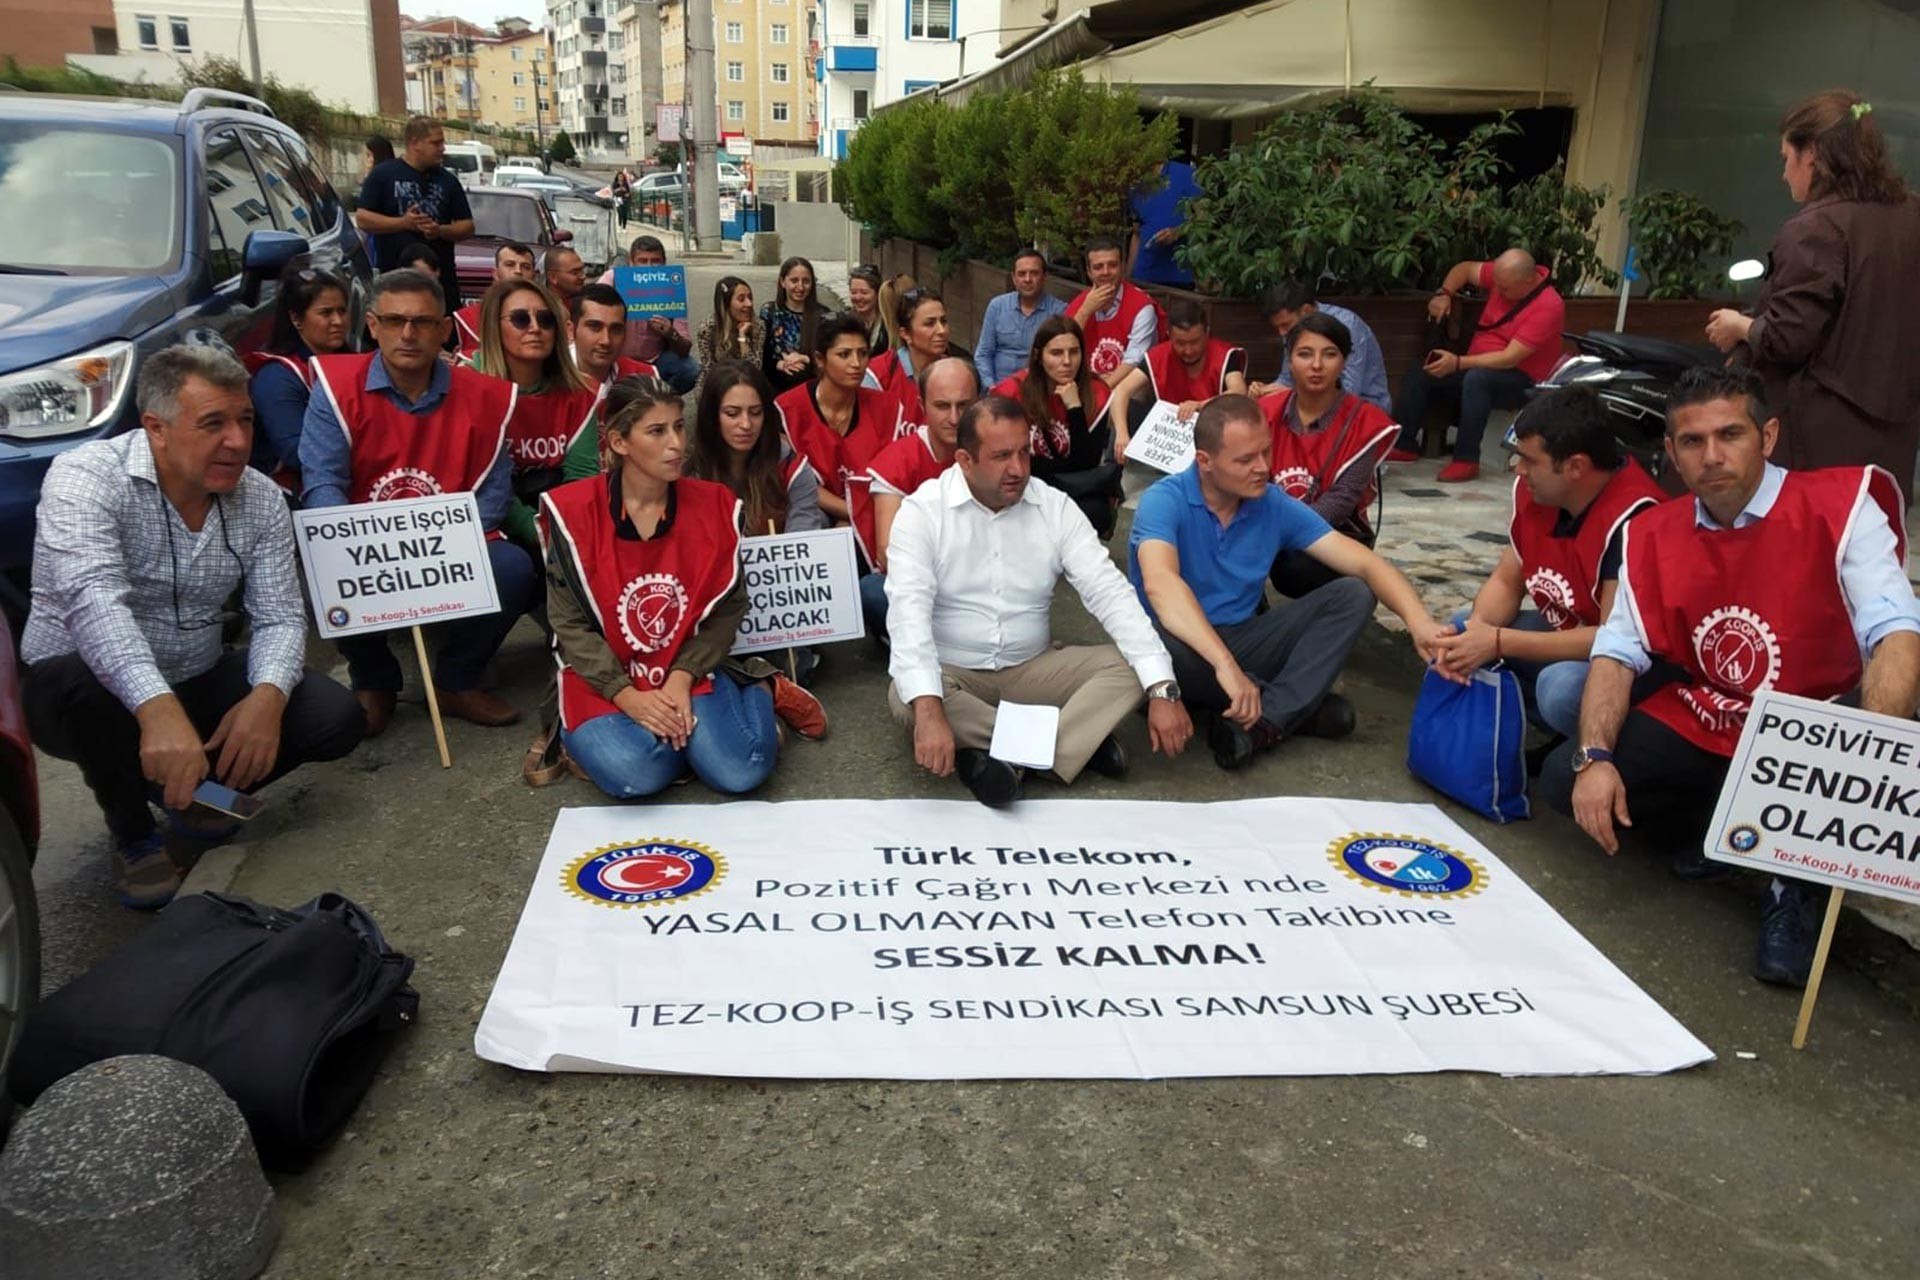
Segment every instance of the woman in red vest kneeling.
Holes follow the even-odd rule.
[[[1087,362],[1080,325],[1065,315],[1043,321],[1034,336],[1028,368],[996,385],[991,393],[1016,400],[1024,407],[1032,432],[1032,475],[1073,499],[1103,541],[1112,534],[1122,494],[1120,465],[1112,459],[1113,431],[1108,412],[1112,394],[1106,383],[1093,376]]]
[[[1372,548],[1377,536],[1367,513],[1377,493],[1377,470],[1397,438],[1398,428],[1383,410],[1342,388],[1340,378],[1353,345],[1346,324],[1323,311],[1303,316],[1287,336],[1287,353],[1294,384],[1260,399],[1272,433],[1272,477],[1288,495],[1308,505],[1338,531]],[[1269,577],[1278,593],[1296,599],[1340,577],[1303,552],[1287,552],[1276,560]]]
[[[668,390],[645,387],[606,426],[611,470],[546,491],[539,501],[547,558],[549,615],[555,635],[562,743],[575,766],[610,796],[625,800],[657,793],[689,769],[715,790],[742,794],[764,783],[775,765],[778,743],[772,692],[763,682],[743,684],[722,668],[749,603],[740,568],[740,502],[726,485],[682,476],[686,453],[682,399]]]

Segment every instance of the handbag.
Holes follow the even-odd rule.
[[[28,1019],[8,1071],[8,1090],[17,1101],[29,1104],[56,1081],[93,1062],[124,1054],[160,1054],[208,1072],[235,1102],[250,1127],[262,1164],[281,1171],[299,1169],[346,1123],[370,1085],[395,1033],[417,1017],[418,995],[408,984],[414,961],[388,947],[371,915],[343,896],[331,892],[289,911],[231,896],[208,893],[176,898],[143,933],[43,1001]]]
[[[1504,666],[1478,669],[1465,686],[1429,670],[1426,674],[1413,713],[1407,756],[1407,768],[1423,782],[1492,821],[1502,823],[1530,817],[1524,754],[1525,714],[1518,677]]]

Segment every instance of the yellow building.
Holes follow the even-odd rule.
[[[439,118],[549,134],[557,127],[551,82],[553,58],[546,33],[516,19],[505,19],[495,31],[452,19],[441,18],[413,24],[405,34],[411,109]]]
[[[542,129],[549,134],[557,127],[551,83],[552,59],[545,32],[537,30],[476,46],[474,71],[479,122],[533,133]]]
[[[812,154],[818,129],[814,74],[810,48],[817,11],[814,5],[790,0],[713,0],[716,93],[720,133],[741,133],[772,154]],[[662,67],[661,101],[668,103],[685,101],[685,5],[679,0],[660,0]]]

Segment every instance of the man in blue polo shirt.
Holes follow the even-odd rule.
[[[1141,496],[1129,539],[1129,576],[1172,657],[1178,685],[1187,704],[1219,713],[1208,742],[1221,768],[1240,769],[1258,753],[1297,733],[1337,739],[1353,731],[1353,706],[1331,688],[1378,599],[1403,619],[1420,657],[1431,663],[1441,631],[1404,575],[1366,546],[1335,531],[1316,513],[1271,484],[1271,433],[1259,405],[1249,397],[1229,394],[1211,400],[1195,419],[1195,461],[1187,470],[1162,479]],[[1262,612],[1266,574],[1279,553],[1299,549],[1344,576],[1299,598]]]

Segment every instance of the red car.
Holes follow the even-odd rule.
[[[39,836],[39,805],[35,761],[22,708],[13,634],[0,620],[0,1080],[19,1036],[25,1017],[37,1001],[39,989],[40,946],[37,904],[32,881],[32,860]],[[0,1110],[4,1110],[4,1092],[0,1089]],[[0,1130],[6,1119],[0,1114]]]
[[[486,187],[469,189],[467,194],[476,225],[475,236],[456,243],[456,267],[463,298],[453,302],[456,309],[466,301],[478,300],[493,282],[494,256],[499,246],[512,240],[526,245],[534,251],[537,274],[543,272],[546,249],[554,245],[568,243],[573,233],[557,227],[551,210],[539,194],[531,190]]]

